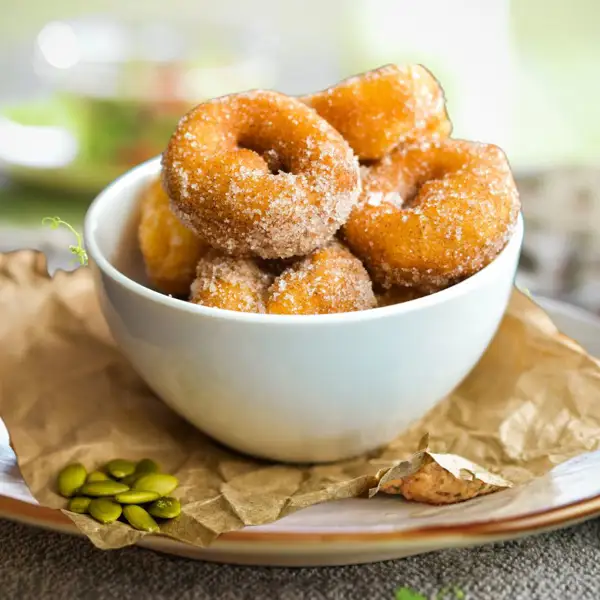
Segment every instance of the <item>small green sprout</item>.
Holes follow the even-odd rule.
[[[57,217],[45,217],[42,221],[42,225],[48,225],[53,229],[58,229],[59,225],[63,225],[69,229],[75,236],[77,241],[77,245],[69,245],[69,249],[73,255],[74,254],[81,265],[86,265],[88,261],[87,253],[83,246],[83,240],[81,234],[76,231],[70,224]]]
[[[396,589],[395,596],[395,600],[427,600],[427,598],[421,594],[410,588],[404,587]]]
[[[530,291],[525,287],[519,284],[516,284],[517,289],[521,292],[527,296],[531,299],[533,299],[533,297]]]

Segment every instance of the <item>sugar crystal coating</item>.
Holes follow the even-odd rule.
[[[138,229],[138,237],[140,248],[144,261],[147,275],[152,284],[161,292],[178,296],[187,296],[189,287],[195,276],[196,265],[200,257],[207,247],[195,234],[182,224],[171,210],[169,198],[162,187],[160,179],[156,178],[142,193],[140,210],[140,221]]]
[[[446,111],[443,90],[431,73],[420,65],[401,66],[389,65],[348,79],[324,91],[300,98],[259,90],[217,98],[199,105],[182,118],[163,156],[163,179],[176,217],[214,251],[201,250],[190,300],[203,305],[247,312],[289,314],[322,314],[352,311],[408,301],[439,290],[471,276],[493,260],[511,237],[521,205],[506,157],[496,146],[449,139],[452,127]],[[194,271],[187,267],[187,286]],[[377,287],[374,296],[370,276]],[[348,247],[335,240],[336,234]]]
[[[232,257],[212,250],[200,259],[197,266],[196,277],[191,287],[190,302],[206,306],[241,312],[264,313],[267,290],[273,280],[273,276],[261,268],[255,259]]]
[[[369,276],[362,264],[350,251],[339,243],[335,242],[326,247],[318,250],[283,271],[270,288],[267,303],[267,312],[274,314],[289,314],[304,315],[341,313],[368,309],[376,307],[376,301]]]
[[[311,107],[341,133],[361,160],[372,160],[382,158],[400,144],[423,137],[443,139],[450,134],[452,127],[446,111],[443,90],[431,73],[420,65],[399,66],[387,65],[378,69],[351,77],[328,89],[302,98]]]
[[[507,243],[515,227],[520,206],[518,193],[505,154],[494,145],[448,139],[440,141],[423,141],[400,148],[371,167],[364,178],[361,199],[342,230],[344,238],[354,253],[364,261],[374,281],[387,287],[397,285],[423,288],[432,292],[474,274],[494,259]]]
[[[163,156],[164,183],[172,200],[173,208],[183,222],[216,249],[232,255],[251,255],[269,259],[304,255],[327,243],[346,220],[360,193],[360,181],[358,161],[348,144],[335,129],[299,100],[271,91],[255,91],[221,97],[201,104],[182,118]]]

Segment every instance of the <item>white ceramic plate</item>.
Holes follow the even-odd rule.
[[[146,538],[143,545],[153,549],[203,560],[256,565],[316,566],[350,564],[390,559],[451,547],[474,545],[520,537],[566,526],[600,514],[600,451],[575,458],[554,469],[551,473],[524,486],[452,506],[432,507],[405,502],[397,498],[351,499],[314,506],[296,513],[270,525],[250,528],[224,535],[208,549],[201,549],[157,537]],[[30,495],[19,474],[14,455],[8,444],[8,434],[2,425],[0,440],[0,516],[18,521],[67,533],[76,533],[76,529],[62,513],[38,506]],[[600,357],[600,319],[571,306],[548,300],[539,300],[562,331],[582,344],[592,354]]]

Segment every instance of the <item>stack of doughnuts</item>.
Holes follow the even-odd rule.
[[[273,314],[326,314],[370,309],[436,292],[474,274],[495,258],[510,238],[521,206],[506,156],[494,145],[452,139],[443,92],[435,78],[423,66],[388,66],[345,80],[328,90],[298,98],[271,91],[254,91],[221,97],[200,104],[181,119],[162,156],[162,178],[152,183],[142,198],[139,240],[149,279],[156,289],[207,306],[236,311]]]

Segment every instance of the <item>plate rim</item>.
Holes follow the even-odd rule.
[[[223,534],[208,548],[190,546],[199,552],[211,549],[226,550],[229,545],[237,547],[249,545],[255,548],[257,543],[274,546],[289,545],[311,547],[317,544],[328,543],[329,545],[355,543],[366,545],[393,543],[405,546],[436,546],[445,547],[445,542],[455,539],[478,543],[515,536],[521,534],[533,534],[588,519],[600,514],[600,494],[558,507],[536,511],[523,515],[461,524],[424,526],[403,530],[380,532],[300,532],[254,531],[250,528]],[[65,533],[84,536],[62,511],[12,498],[0,496],[0,516],[18,522]],[[143,545],[156,549],[162,549],[166,546],[186,544],[164,536],[153,536],[142,540]]]
[[[151,549],[169,551],[181,546],[189,548],[187,554],[202,553],[214,550],[221,554],[230,550],[242,551],[250,545],[256,552],[256,545],[280,549],[292,543],[298,551],[305,550],[314,552],[317,545],[327,543],[328,549],[339,544],[361,543],[363,549],[376,544],[378,548],[383,544],[406,548],[415,547],[432,549],[447,547],[449,543],[460,541],[464,545],[496,541],[554,529],[591,518],[600,513],[600,493],[560,506],[530,512],[521,515],[476,521],[470,523],[421,526],[408,529],[375,532],[369,531],[302,532],[298,531],[258,531],[252,527],[223,534],[208,548],[190,546],[164,536],[152,536],[141,541],[141,545]],[[0,516],[11,520],[66,533],[83,535],[62,511],[5,496],[0,496]],[[568,317],[600,327],[600,318],[589,311],[563,301],[539,297],[540,305],[549,312],[551,319],[557,311]],[[351,554],[357,548],[348,546],[345,553]],[[344,547],[340,546],[336,551],[344,553]]]

